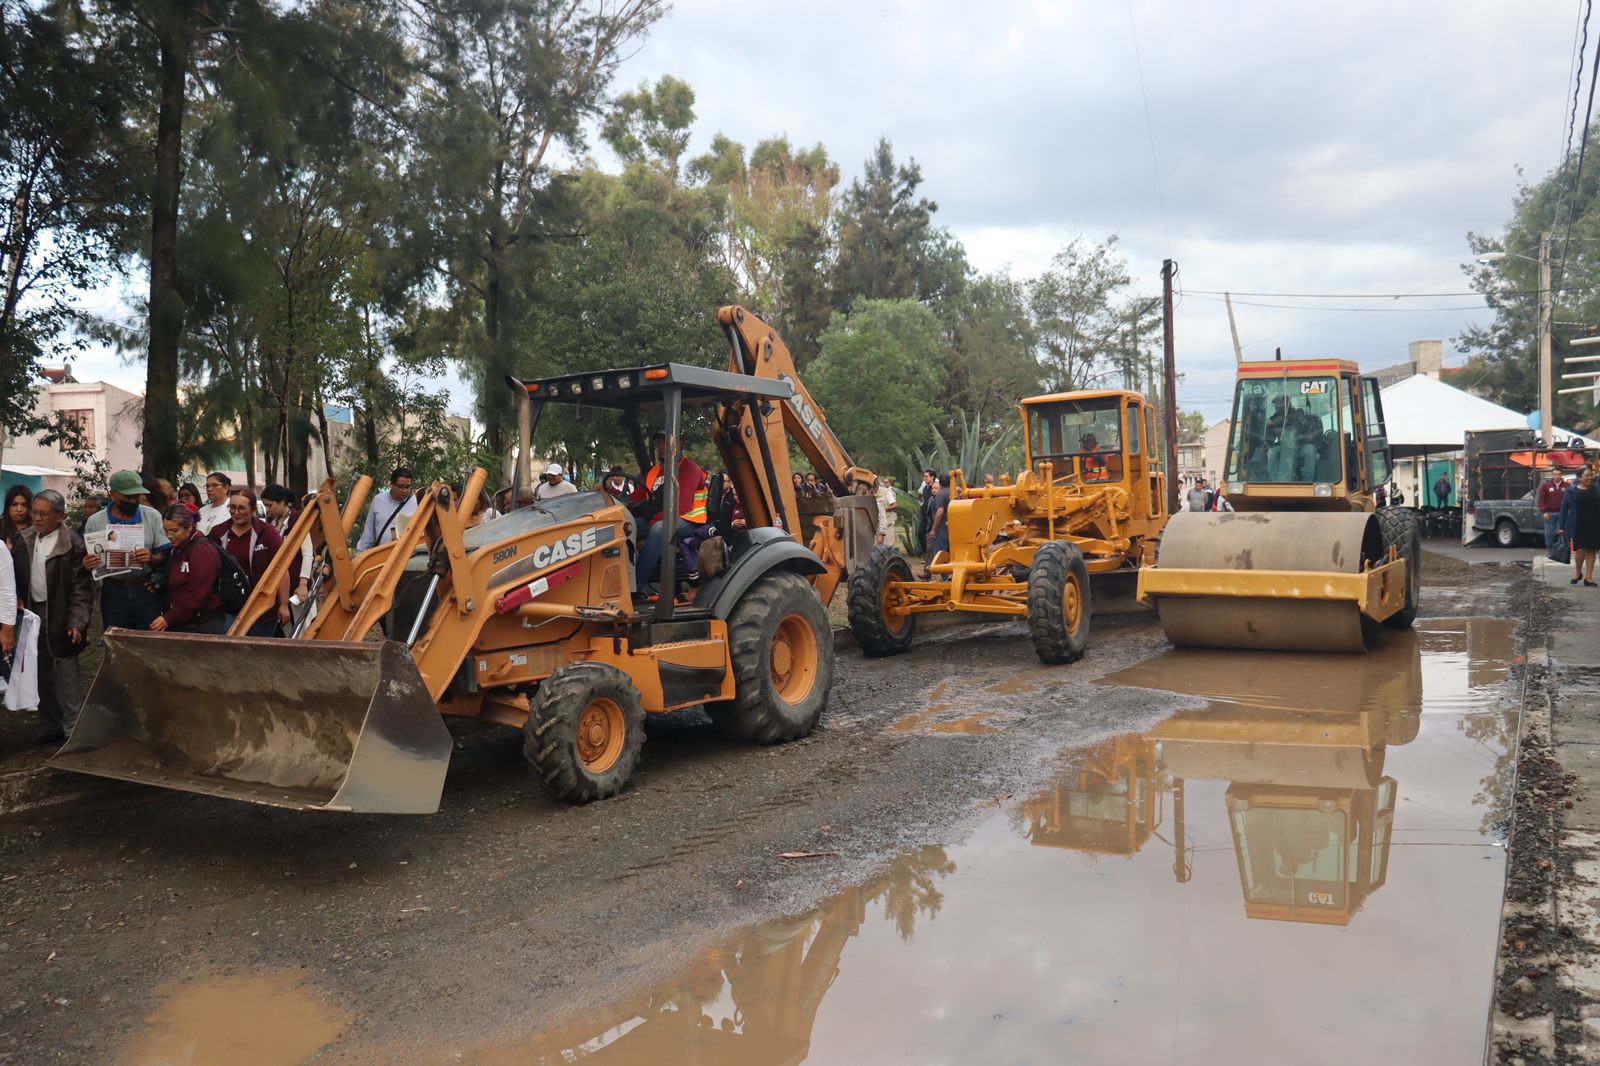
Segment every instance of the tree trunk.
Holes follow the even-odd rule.
[[[163,477],[176,476],[179,467],[178,440],[178,351],[187,309],[179,290],[177,245],[181,170],[182,130],[192,35],[187,0],[174,0],[169,4],[159,32],[160,93],[155,158],[150,259],[149,334],[142,445],[145,470]]]
[[[286,486],[297,496],[304,496],[308,490],[309,476],[308,468],[310,452],[310,420],[306,406],[307,398],[303,389],[296,386],[293,392],[294,400],[294,413],[287,424],[286,461]]]
[[[367,357],[366,378],[362,410],[366,458],[369,472],[376,476],[380,459],[376,417],[374,408],[381,378],[381,364],[371,325],[370,307],[363,307],[365,329],[365,349]]]
[[[331,437],[326,412],[326,401],[319,397],[315,401],[315,411],[319,436],[324,456],[324,478],[334,476],[334,466],[331,451]]]

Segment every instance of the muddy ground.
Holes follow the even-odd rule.
[[[136,807],[0,827],[0,1062],[108,1062],[127,1054],[167,990],[200,976],[292,970],[352,1021],[327,1060],[379,1058],[430,1061],[499,1033],[541,1029],[657,974],[668,974],[742,924],[803,911],[914,847],[953,840],[993,805],[1038,787],[1061,769],[1060,752],[1153,724],[1191,701],[1147,690],[1096,685],[1096,680],[1167,647],[1152,619],[1138,615],[1096,621],[1089,655],[1072,667],[1041,667],[1018,625],[989,625],[929,635],[901,658],[868,661],[853,650],[840,652],[832,700],[819,732],[802,742],[766,750],[720,742],[697,712],[653,722],[636,784],[620,798],[574,809],[543,797],[522,760],[519,736],[498,732],[460,741],[439,815],[423,818],[305,815],[165,792]],[[1473,566],[1430,554],[1424,614],[1516,616],[1515,567]],[[784,859],[784,852],[827,853],[816,859]]]

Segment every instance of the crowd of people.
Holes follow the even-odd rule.
[[[263,580],[298,515],[300,499],[283,485],[268,484],[259,495],[217,471],[206,476],[204,492],[187,482],[175,488],[168,482],[123,469],[110,476],[107,495],[84,499],[77,525],[70,524],[68,503],[60,492],[12,486],[5,491],[0,519],[0,675],[7,679],[6,706],[39,710],[38,744],[60,744],[73,727],[84,696],[77,661],[87,646],[94,611],[98,605],[101,627],[155,632],[224,633],[234,619],[227,609],[225,572],[238,575],[236,587],[248,590]],[[290,631],[293,605],[307,599],[313,567],[309,540],[276,591],[274,609],[252,626],[248,635],[273,638]],[[410,472],[401,468],[391,477],[390,508],[373,503],[380,525],[395,512],[415,511]]]

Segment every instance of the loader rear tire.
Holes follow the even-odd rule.
[[[1041,546],[1036,552],[1028,577],[1028,623],[1036,654],[1044,663],[1071,663],[1081,658],[1088,644],[1090,624],[1090,590],[1087,567],[1080,551],[1074,544],[1064,541],[1052,541]]]
[[[886,545],[876,547],[850,578],[847,596],[848,620],[858,646],[866,657],[880,657],[899,654],[908,649],[914,636],[916,615],[907,615],[894,618],[888,615],[889,581],[909,582],[913,580],[910,564],[898,550]]]
[[[720,732],[734,740],[758,744],[772,744],[798,739],[812,732],[826,704],[834,670],[832,634],[825,609],[811,585],[799,574],[778,570],[761,577],[736,604],[727,622],[734,675],[735,698],[708,704],[706,709]]]
[[[625,788],[640,759],[644,737],[644,712],[638,691],[626,673],[608,664],[583,662],[564,666],[539,686],[524,728],[524,754],[545,788],[557,798],[570,803],[585,803],[613,796]]]
[[[1420,538],[1415,517],[1411,512],[1400,508],[1382,508],[1377,511],[1385,552],[1392,544],[1398,548],[1398,556],[1406,561],[1406,591],[1404,608],[1384,621],[1383,626],[1393,629],[1402,629],[1411,627],[1417,614],[1420,595],[1420,561],[1421,557]]]

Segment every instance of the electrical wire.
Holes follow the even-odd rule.
[[[1168,259],[1175,258],[1172,249],[1172,241],[1154,136],[1146,86],[1142,66],[1142,59],[1132,1],[1126,0],[1141,96],[1146,124],[1155,182],[1167,245]]]
[[[1576,216],[1578,199],[1581,191],[1581,183],[1594,107],[1596,82],[1600,77],[1600,41],[1597,41],[1591,71],[1585,120],[1579,145],[1576,169],[1572,182],[1566,227],[1559,250],[1560,258],[1552,283],[1551,300],[1564,272],[1568,254],[1567,250]],[[1559,224],[1559,216],[1554,221]]]

